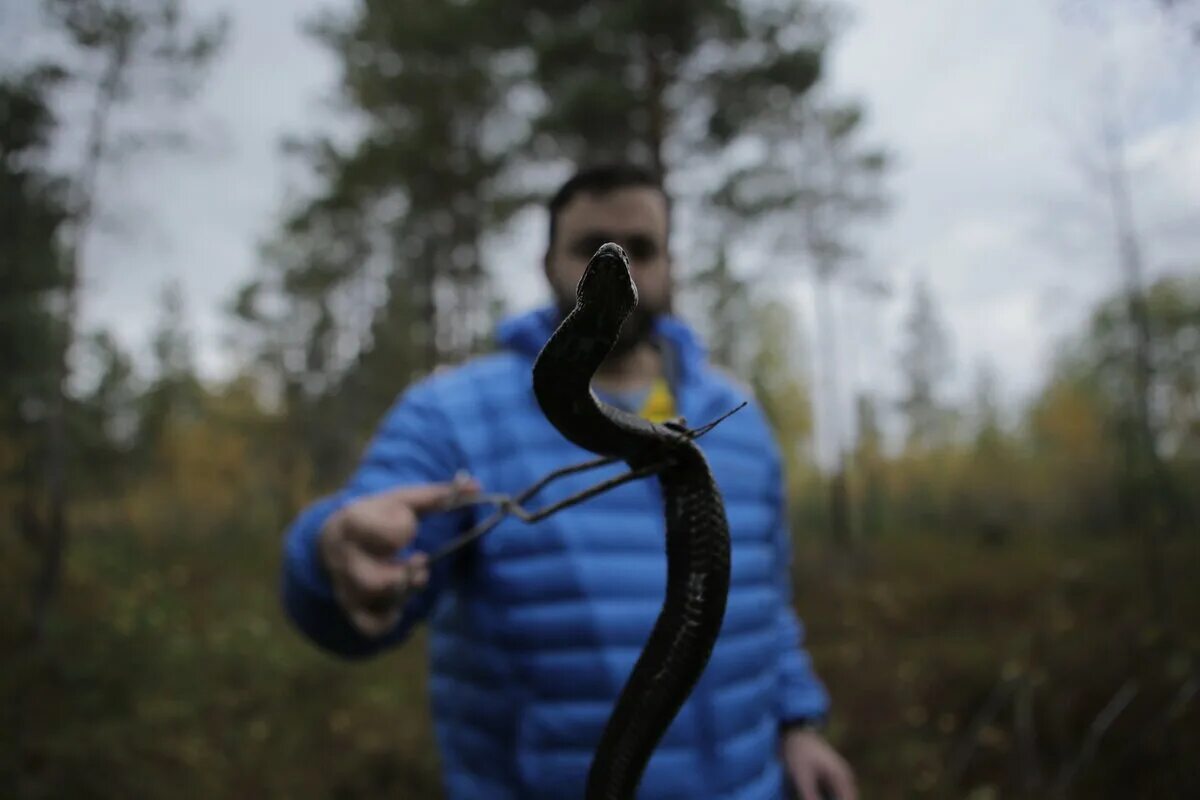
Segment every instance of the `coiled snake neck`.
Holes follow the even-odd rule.
[[[691,692],[707,664],[723,621],[730,580],[730,539],[722,498],[701,450],[681,425],[652,423],[603,403],[590,390],[591,379],[615,343],[622,324],[637,303],[637,291],[630,275],[627,256],[618,245],[604,244],[590,261],[578,285],[575,306],[542,349],[533,367],[533,389],[545,417],[570,441],[597,454],[624,459],[633,469],[664,461],[670,465],[658,473],[665,505],[667,574],[664,603],[652,631],[618,699],[602,735],[589,772],[586,800],[631,800],[655,748]]]

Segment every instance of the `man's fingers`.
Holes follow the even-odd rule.
[[[454,500],[464,496],[469,496],[478,492],[480,487],[474,479],[464,474],[449,482],[418,485],[398,488],[388,493],[389,502],[402,504],[419,517],[423,515],[443,509]]]
[[[347,574],[350,590],[355,600],[368,607],[379,607],[392,598],[409,583],[409,571],[405,564],[395,562],[387,558],[381,558],[354,546],[349,550],[347,561]]]
[[[398,609],[381,613],[375,613],[361,608],[350,613],[351,622],[363,635],[373,638],[381,636],[393,628],[399,620],[400,613]]]
[[[853,777],[848,767],[843,764],[831,770],[828,779],[831,784],[837,800],[857,800],[858,796],[856,785]]]
[[[416,535],[417,521],[415,515],[406,507],[401,505],[388,510],[381,508],[372,509],[369,516],[360,516],[354,525],[347,528],[346,537],[353,547],[364,550],[378,558],[386,558],[410,544]]]
[[[412,591],[421,589],[428,583],[429,571],[425,554],[417,554],[403,563],[381,560],[361,551],[349,557],[339,600],[347,611],[352,623],[365,635],[373,637],[381,635],[394,627],[399,619],[403,605]]]
[[[398,608],[379,611],[375,611],[362,607],[352,595],[345,583],[335,584],[335,594],[340,605],[345,610],[352,625],[364,636],[375,638],[385,633],[395,625],[399,618],[400,612]]]
[[[421,552],[417,552],[404,563],[408,570],[408,577],[410,584],[413,588],[423,588],[428,584],[429,576],[429,562],[428,555]]]
[[[823,800],[818,789],[816,777],[811,769],[807,769],[795,775],[795,778],[800,800]]]
[[[464,473],[450,482],[416,485],[398,488],[364,498],[343,509],[342,536],[378,556],[389,555],[409,545],[417,533],[419,519],[424,515],[453,506],[454,501],[477,494],[480,488],[477,482]]]

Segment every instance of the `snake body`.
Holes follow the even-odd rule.
[[[592,258],[577,287],[576,303],[539,354],[533,369],[534,392],[544,415],[566,439],[597,454],[623,459],[633,469],[665,461],[669,465],[658,474],[665,506],[667,567],[665,599],[657,621],[611,713],[593,759],[587,782],[586,800],[631,800],[655,748],[695,685],[708,662],[723,620],[730,581],[730,539],[723,502],[703,453],[681,425],[653,423],[602,403],[590,390],[592,377],[615,343],[622,324],[638,302],[625,251],[612,243],[603,245]]]

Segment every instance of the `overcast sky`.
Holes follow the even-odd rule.
[[[1098,155],[1098,121],[1106,103],[1120,109],[1127,131],[1127,159],[1150,272],[1197,270],[1200,261],[1200,45],[1190,44],[1145,2],[1111,3],[1126,9],[1098,22],[1069,8],[1107,5],[1053,0],[857,0],[847,3],[852,18],[836,44],[827,90],[862,100],[869,113],[868,137],[890,150],[897,161],[887,184],[894,206],[865,243],[868,266],[893,288],[889,298],[867,301],[848,291],[841,298],[849,380],[895,393],[894,358],[914,279],[929,283],[952,335],[959,393],[965,393],[977,363],[992,363],[1010,402],[1035,388],[1062,335],[1078,327],[1089,305],[1118,284],[1106,207],[1085,166]],[[345,5],[345,0],[196,0],[196,11],[225,10],[233,20],[232,38],[197,102],[180,116],[197,140],[191,153],[146,159],[105,174],[103,224],[91,243],[83,307],[89,321],[113,329],[129,347],[143,347],[157,315],[157,299],[165,282],[177,279],[184,288],[203,369],[218,376],[232,360],[223,347],[224,303],[256,269],[256,243],[271,232],[286,193],[297,191],[298,174],[278,153],[280,137],[330,127],[329,95],[337,67],[298,27],[315,9]],[[37,47],[34,0],[16,0],[0,11],[0,51],[27,58]],[[543,233],[540,226],[513,242],[508,270],[527,268],[531,277],[509,302],[515,309],[541,302],[534,264]],[[798,319],[811,321],[809,290],[800,286],[796,298]]]

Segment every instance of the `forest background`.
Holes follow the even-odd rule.
[[[1088,269],[1105,291],[1021,397],[1005,391],[1006,376],[986,360],[964,366],[939,301],[935,267],[905,289],[863,242],[906,202],[891,180],[906,156],[872,134],[866,106],[831,89],[828,53],[850,23],[844,8],[824,3],[690,0],[572,4],[486,0],[339,3],[308,19],[305,30],[339,66],[333,99],[281,145],[301,179],[260,233],[255,273],[224,298],[222,374],[201,368],[185,284],[162,280],[160,309],[143,345],[133,345],[85,314],[95,275],[121,275],[121,255],[93,245],[109,226],[137,228],[106,205],[123,175],[194,157],[200,133],[179,122],[237,36],[230,18],[179,0],[49,0],[25,4],[53,45],[7,61],[0,77],[0,555],[0,728],[16,739],[0,749],[0,795],[18,797],[437,797],[437,760],[426,705],[424,640],[365,664],[339,664],[303,643],[282,617],[277,593],[281,531],[303,505],[343,481],[383,412],[409,382],[489,349],[492,325],[512,307],[510,250],[571,163],[628,157],[661,170],[676,200],[682,314],[706,335],[714,359],[755,388],[787,457],[796,596],[817,668],[836,699],[829,735],[857,768],[866,797],[1183,797],[1200,785],[1200,490],[1200,258],[1154,260],[1161,220],[1140,217],[1136,161],[1121,93],[1101,93],[1087,137],[1069,152],[1098,215],[1059,205],[1050,216],[1098,243]],[[1134,13],[1158,18],[1164,45],[1189,58],[1200,52],[1196,3],[1145,0]],[[1065,24],[1109,34],[1127,18],[1100,5],[1058,3]],[[845,323],[853,303],[903,305],[898,327]],[[895,385],[861,380],[853,356],[870,351],[891,362]],[[1193,207],[1166,209],[1172,225],[1200,222]],[[997,143],[975,141],[979,160]]]

